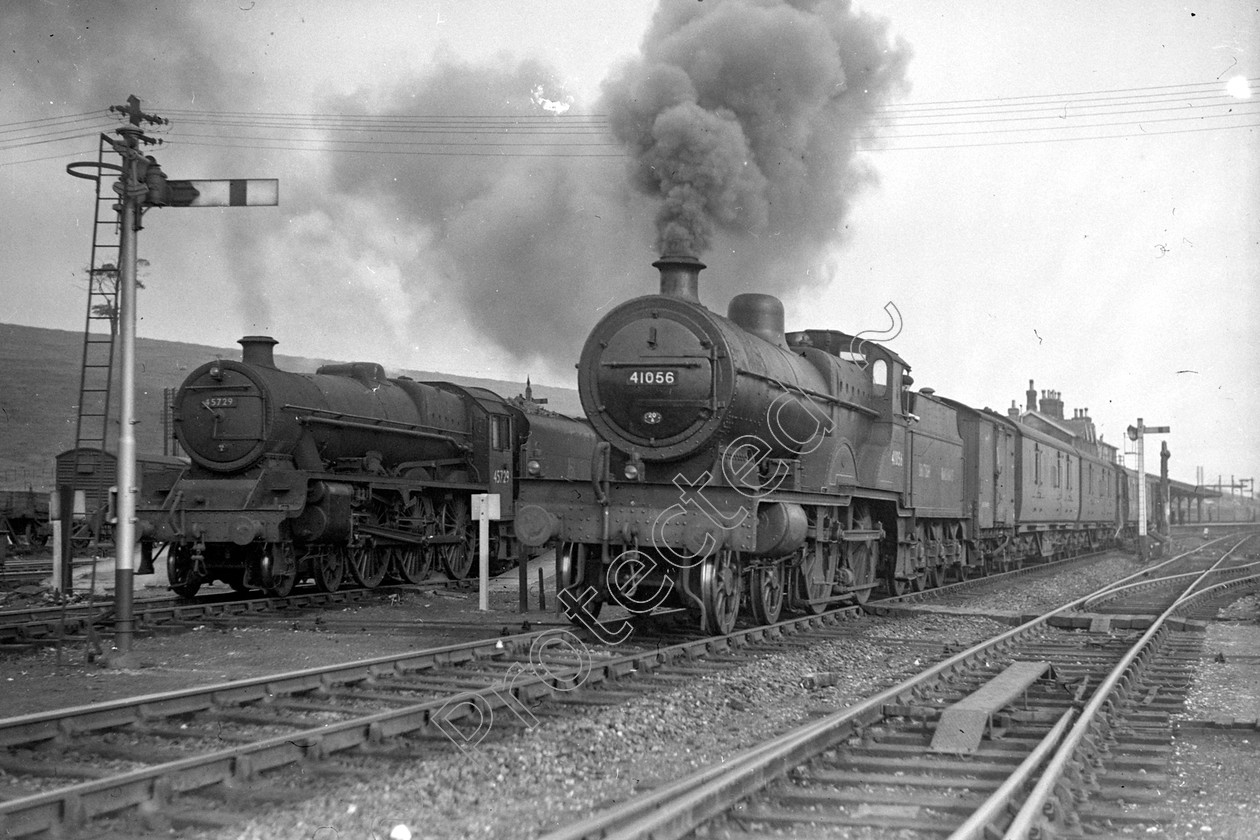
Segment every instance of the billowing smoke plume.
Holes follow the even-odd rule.
[[[441,54],[423,77],[401,80],[389,91],[372,91],[372,114],[383,118],[441,115],[443,129],[423,154],[340,155],[330,161],[344,227],[383,227],[366,246],[378,265],[397,266],[401,294],[412,310],[406,334],[434,337],[424,344],[441,346],[437,337],[474,334],[475,342],[449,346],[450,357],[465,367],[482,362],[489,349],[504,349],[523,366],[541,360],[555,373],[569,371],[588,329],[611,304],[645,292],[644,279],[651,278],[650,205],[624,181],[621,158],[603,133],[583,134],[580,102],[561,118],[556,111],[573,100],[551,70],[537,61],[505,58],[475,65]],[[364,112],[364,96],[321,104],[321,109],[341,113]],[[396,240],[413,243],[410,253],[383,250],[381,242]],[[326,277],[320,287],[335,290],[336,277]],[[321,267],[313,264],[307,277],[321,275]],[[602,156],[587,156],[592,147]],[[371,305],[371,294],[360,305]]]
[[[767,268],[785,259],[795,269],[842,235],[842,225],[854,191],[873,177],[854,157],[854,139],[880,105],[902,90],[909,49],[902,43],[890,43],[884,22],[852,9],[844,0],[691,0],[662,4],[644,41],[641,57],[604,84],[605,103],[615,136],[633,153],[632,180],[638,189],[661,200],[656,220],[660,253],[704,254],[719,232],[758,239],[757,261]]]
[[[527,364],[537,358],[563,370],[572,363],[590,326],[613,304],[652,291],[656,280],[648,265],[661,252],[703,253],[719,237],[731,238],[710,273],[729,284],[773,292],[824,279],[818,269],[824,248],[839,241],[851,197],[872,177],[854,158],[854,137],[880,105],[902,88],[908,48],[890,43],[884,24],[839,2],[774,2],[770,0],[666,0],[657,12],[638,59],[605,83],[604,100],[593,110],[609,114],[613,133],[632,153],[632,179],[624,178],[624,158],[586,158],[553,148],[482,150],[472,133],[451,154],[337,156],[332,180],[351,206],[376,208],[371,220],[359,215],[340,227],[380,224],[416,245],[412,256],[399,264],[396,253],[379,260],[396,266],[402,298],[410,302],[412,334],[447,332],[456,322]],[[319,110],[397,117],[421,114],[541,118],[556,113],[553,104],[570,102],[562,84],[545,65],[505,58],[491,65],[474,65],[439,55],[425,77],[399,81],[393,89],[333,102]],[[590,113],[590,107],[577,102],[563,120]],[[656,245],[651,242],[652,216],[658,204]],[[451,348],[453,353],[478,354],[474,345]]]
[[[248,90],[229,50],[209,41],[202,32],[198,11],[185,4],[111,4],[99,7],[68,2],[4,4],[5,47],[0,53],[0,70],[4,71],[7,85],[33,101],[71,111],[104,111],[109,105],[124,104],[128,94],[136,93],[152,111],[155,102],[184,108],[197,94],[197,105],[209,109],[231,102],[242,108],[242,90]]]

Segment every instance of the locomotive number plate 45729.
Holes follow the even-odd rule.
[[[236,398],[231,396],[223,396],[219,397],[210,397],[204,400],[202,404],[207,409],[226,407],[234,407],[236,404]]]
[[[675,372],[669,371],[636,370],[629,373],[628,380],[629,384],[650,385],[671,385],[675,383]]]

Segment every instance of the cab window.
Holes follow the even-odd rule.
[[[510,433],[509,418],[506,416],[495,416],[491,418],[491,425],[490,429],[491,437],[491,448],[497,451],[504,451],[510,448]]]
[[[881,359],[875,361],[871,367],[872,375],[873,391],[876,396],[882,396],[887,393],[889,372],[889,366],[885,360]]]

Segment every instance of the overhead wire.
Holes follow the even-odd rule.
[[[864,151],[900,151],[1112,139],[1257,127],[1251,122],[1227,123],[1260,115],[1260,101],[1232,97],[1219,81],[1092,91],[885,104],[875,108],[866,132],[854,138]],[[168,135],[170,141],[189,146],[389,154],[520,157],[622,157],[621,145],[609,134],[611,122],[607,114],[545,114],[498,115],[480,114],[404,115],[211,111],[154,107],[176,125],[145,130]],[[0,153],[92,138],[84,129],[104,121],[101,112],[84,112],[0,124]],[[209,126],[226,131],[238,129],[279,133],[193,133],[178,131],[179,126]],[[36,158],[0,163],[0,167],[48,159]],[[1206,120],[1222,121],[1215,125],[1181,126]],[[293,136],[305,132],[318,133],[313,137]]]

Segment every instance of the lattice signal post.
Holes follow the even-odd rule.
[[[156,159],[140,152],[140,144],[151,145],[160,142],[144,134],[140,125],[165,125],[168,121],[141,111],[139,98],[130,95],[125,106],[111,106],[110,111],[124,115],[129,123],[116,131],[121,140],[101,136],[122,158],[121,167],[93,162],[78,162],[67,165],[69,175],[97,181],[105,169],[120,172],[113,188],[120,198],[119,292],[118,314],[121,342],[121,395],[119,413],[117,524],[115,530],[116,555],[115,588],[115,650],[107,660],[116,667],[131,667],[136,663],[131,652],[134,631],[133,600],[137,479],[134,424],[135,426],[136,237],[142,213],[150,207],[243,206],[278,206],[278,180],[243,180],[168,181]]]

